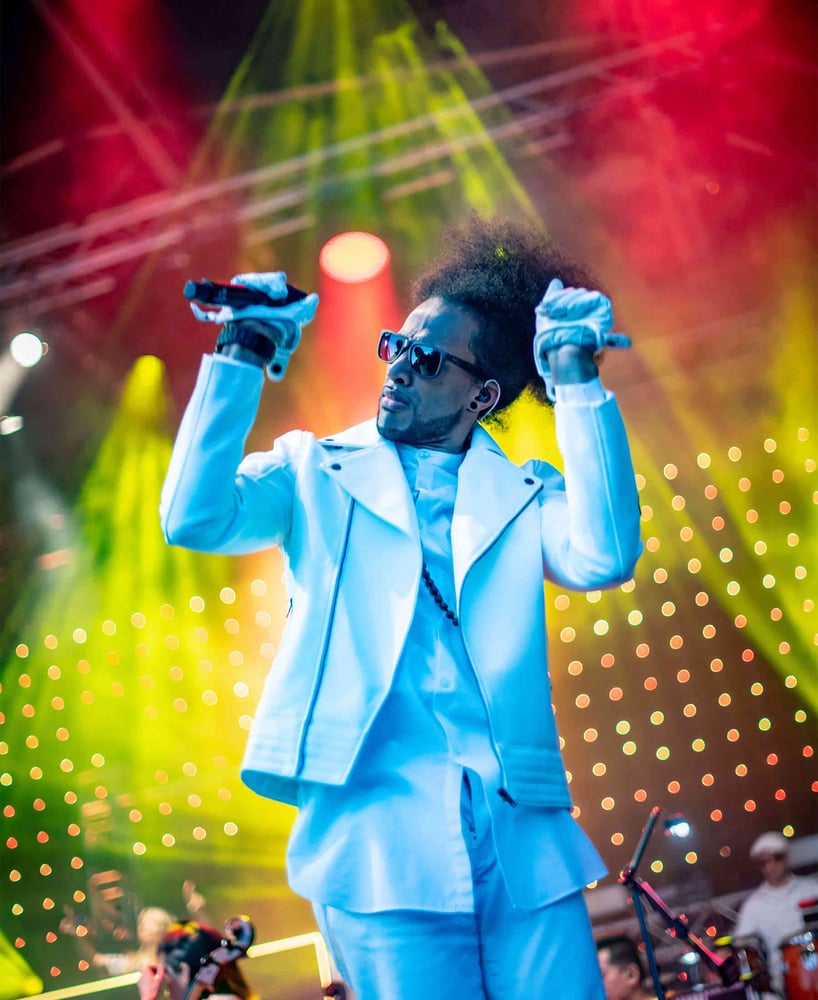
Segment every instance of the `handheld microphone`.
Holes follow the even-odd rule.
[[[226,285],[204,279],[198,282],[190,280],[186,282],[183,292],[186,299],[205,305],[238,309],[256,305],[272,307],[281,307],[306,298],[307,293],[291,285],[286,284],[287,294],[285,298],[274,298],[259,289],[239,284]]]

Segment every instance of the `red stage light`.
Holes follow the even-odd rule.
[[[357,283],[373,279],[388,266],[390,258],[389,249],[381,239],[373,234],[362,232],[347,232],[331,238],[321,250],[319,260],[321,268],[329,276],[344,283]]]

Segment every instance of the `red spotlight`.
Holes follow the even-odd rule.
[[[371,280],[381,273],[389,264],[390,256],[389,249],[381,239],[373,234],[362,232],[347,232],[334,237],[325,244],[320,253],[319,262],[324,273],[339,281],[347,283],[357,283]]]
[[[384,367],[377,357],[376,347],[381,328],[399,329],[403,320],[392,274],[390,252],[383,240],[369,233],[349,232],[332,237],[323,247],[319,257],[320,271],[319,294],[321,302],[314,327],[309,328],[309,339],[324,365],[332,364],[331,405],[334,415],[327,414],[329,433],[342,424],[362,421],[373,415],[384,374]]]

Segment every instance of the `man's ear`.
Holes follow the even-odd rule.
[[[497,406],[500,396],[500,388],[498,382],[494,379],[489,379],[483,385],[469,404],[469,409],[475,411],[479,410],[478,419],[485,417]]]

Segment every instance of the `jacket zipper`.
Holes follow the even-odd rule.
[[[308,708],[300,735],[297,760],[294,776],[299,776],[303,769],[305,760],[305,746],[324,672],[332,624],[336,607],[341,575],[342,574],[351,531],[352,514],[355,503],[354,499],[350,499],[344,534],[332,589],[328,613],[325,622],[322,649]]]

